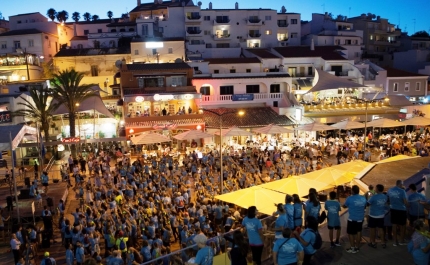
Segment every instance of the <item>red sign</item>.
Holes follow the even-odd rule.
[[[79,142],[80,140],[80,138],[78,137],[69,137],[67,138],[63,138],[62,141],[64,143],[72,143]]]

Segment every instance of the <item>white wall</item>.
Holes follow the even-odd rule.
[[[153,55],[153,49],[156,49],[159,55],[159,63],[173,62],[177,59],[185,58],[185,52],[184,41],[163,41],[162,43],[163,47],[157,48],[146,48],[147,42],[131,42],[131,59],[135,62],[149,62],[156,63],[157,59],[155,55]]]

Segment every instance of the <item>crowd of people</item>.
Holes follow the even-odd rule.
[[[115,160],[106,152],[101,151],[78,155],[76,159],[70,157],[67,164],[62,167],[63,177],[75,194],[81,205],[74,210],[70,221],[65,215],[65,204],[62,200],[57,204],[58,222],[67,264],[82,264],[88,260],[110,265],[119,264],[140,264],[153,261],[165,264],[188,264],[210,265],[210,257],[230,249],[231,258],[244,263],[245,251],[248,245],[255,264],[260,265],[262,249],[261,221],[257,218],[257,208],[244,209],[218,201],[214,197],[221,193],[218,182],[223,181],[224,193],[296,175],[302,174],[330,166],[335,156],[340,164],[355,159],[367,159],[359,137],[350,135],[344,139],[329,138],[303,145],[298,139],[293,141],[291,150],[263,149],[250,142],[246,147],[235,150],[225,147],[223,151],[223,176],[220,177],[219,154],[212,149],[199,155],[194,151],[176,158],[159,150],[156,156],[142,155],[133,160],[122,152],[115,152],[122,155]],[[327,209],[329,233],[332,247],[339,246],[340,224],[338,218],[341,207],[336,194],[330,193],[330,199],[323,210],[315,192],[311,192],[304,208],[298,195],[287,196],[284,204],[278,205],[274,224],[274,256],[284,261],[274,260],[275,264],[287,264],[300,261],[309,265],[313,254],[317,251],[320,239],[317,231],[321,218],[320,211]],[[21,249],[14,252],[15,264],[20,264],[22,249],[27,240],[36,241],[37,227],[19,227],[15,234],[15,244],[11,243],[12,249]],[[361,213],[351,217],[352,223],[347,229],[351,244],[347,252],[356,253],[359,249],[358,235],[364,218]],[[44,194],[49,194],[49,175],[45,173],[33,182],[33,195],[37,200],[40,196],[38,183],[42,183]],[[427,147],[427,132],[403,137],[391,136],[397,141],[404,140]],[[43,209],[45,230],[51,239],[55,238],[51,211]],[[351,214],[359,203],[353,199],[358,193],[352,187],[353,196],[349,197],[344,206],[349,208]],[[300,254],[295,262],[285,256],[284,249],[293,249]],[[383,137],[376,141],[369,135],[367,145],[389,142]],[[178,248],[184,248],[179,255],[166,255]],[[364,201],[364,206],[369,204],[372,217],[372,198]],[[369,221],[369,227],[380,228],[381,224],[379,219],[375,225]],[[403,238],[401,233],[397,244],[403,244]],[[234,231],[226,237],[220,236],[229,231]],[[371,243],[376,245],[375,235]],[[293,238],[283,243],[284,238]],[[381,189],[377,185],[376,194]],[[305,223],[306,229],[300,230]],[[374,216],[380,218],[380,212]],[[381,246],[387,246],[385,240]],[[393,223],[392,230],[397,229]],[[384,217],[387,210],[385,204]],[[390,233],[394,237],[398,233]],[[51,259],[47,252],[47,259]]]

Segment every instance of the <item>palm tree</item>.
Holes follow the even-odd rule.
[[[110,20],[113,16],[113,12],[112,11],[108,11],[107,14],[107,15]]]
[[[80,19],[80,13],[78,12],[73,12],[72,17],[72,19],[76,22],[78,22]]]
[[[90,21],[91,19],[91,14],[87,12],[86,11],[83,15],[84,20],[86,21]]]
[[[52,94],[48,88],[44,87],[38,88],[33,88],[29,90],[29,94],[30,98],[28,99],[22,96],[20,98],[24,101],[18,103],[18,105],[24,107],[19,109],[12,114],[15,116],[22,116],[28,118],[34,122],[40,125],[45,135],[45,139],[49,139],[49,127],[52,120],[52,114],[59,106],[55,104],[51,104]]]
[[[99,20],[99,16],[97,15],[92,15],[92,20],[94,21]]]
[[[46,15],[53,21],[55,20],[56,16],[57,13],[55,9],[52,8],[48,9],[48,10]]]
[[[66,22],[69,17],[69,15],[67,11],[63,10],[63,11],[58,12],[56,18],[57,16],[57,19],[60,23],[65,22]]]
[[[76,113],[78,110],[79,103],[93,96],[96,96],[98,92],[92,88],[96,85],[94,84],[80,84],[84,76],[84,73],[75,71],[76,70],[70,70],[60,71],[59,74],[55,74],[53,79],[51,79],[51,84],[53,88],[53,97],[57,103],[65,106],[69,112],[70,137],[75,137],[76,135],[75,124],[76,126]]]

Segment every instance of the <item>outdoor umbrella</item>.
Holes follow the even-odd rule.
[[[415,156],[415,157],[404,155],[395,155],[397,156],[393,156],[389,158],[382,160],[376,164],[388,163],[386,162],[392,162],[408,159],[418,158],[421,156]]]
[[[234,126],[230,128],[222,131],[222,135],[223,137],[230,136],[251,136],[254,134],[252,133],[247,131],[239,128],[235,126]],[[219,135],[219,131],[218,131],[214,133],[217,135]]]
[[[152,144],[156,143],[167,142],[171,141],[171,139],[163,135],[156,133],[144,133],[140,135],[135,137],[132,137],[131,140],[133,144]]]
[[[285,194],[281,193],[268,189],[263,188],[259,186],[254,186],[249,188],[243,189],[225,194],[215,196],[216,199],[234,204],[239,206],[243,208],[247,208],[251,206],[256,206],[258,211],[258,212],[270,215],[277,210],[274,204],[283,203],[285,202]]]
[[[315,122],[313,123],[307,124],[300,126],[296,128],[299,131],[321,131],[329,130],[333,130],[337,129],[331,126],[320,123]]]
[[[327,187],[326,183],[314,180],[309,180],[308,178],[304,178],[295,176],[283,179],[260,185],[258,186],[263,188],[273,190],[281,193],[293,195],[291,194],[297,194],[301,197],[308,195],[310,188],[314,188],[318,191],[323,190]]]
[[[367,127],[371,127],[388,128],[393,127],[404,126],[404,124],[400,123],[400,122],[385,118],[381,118],[381,119],[374,120],[370,122],[367,123]]]
[[[278,134],[289,133],[293,133],[294,131],[290,129],[285,128],[277,125],[271,124],[270,125],[260,128],[252,130],[256,133],[267,134]]]
[[[331,167],[339,170],[343,170],[350,173],[352,173],[356,176],[353,178],[360,178],[363,176],[375,166],[375,164],[373,163],[366,162],[362,160],[356,160],[354,161],[353,161],[337,165]]]
[[[417,116],[410,119],[402,121],[401,123],[405,125],[423,126],[430,125],[430,120],[429,118],[425,118],[420,116]]]
[[[354,178],[356,174],[343,170],[337,169],[333,167],[328,167],[326,168],[302,175],[302,177],[307,179],[309,180],[322,182],[326,184],[326,188],[328,188],[334,186],[342,185],[349,182]]]
[[[360,128],[364,128],[366,126],[362,123],[354,121],[345,120],[340,122],[331,125],[331,126],[341,130],[347,130]]]
[[[214,135],[206,133],[199,130],[191,130],[184,132],[172,137],[178,140],[190,140],[204,138],[212,137]]]

